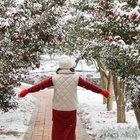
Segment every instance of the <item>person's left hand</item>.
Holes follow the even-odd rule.
[[[104,89],[103,89],[101,93],[104,97],[108,98],[112,97],[111,96],[110,92]]]

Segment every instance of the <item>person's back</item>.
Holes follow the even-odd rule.
[[[77,119],[77,111],[78,105],[77,86],[79,86],[91,91],[102,94],[106,98],[110,97],[110,96],[109,92],[93,84],[74,73],[74,64],[69,56],[65,55],[62,55],[59,60],[59,67],[56,72],[56,74],[41,82],[27,89],[24,89],[19,95],[19,97],[23,97],[27,95],[29,93],[37,92],[37,91],[45,89],[45,88],[53,86],[54,90],[53,104],[52,109],[52,122],[53,120],[52,127],[52,140],[76,140],[76,136],[75,132]]]
[[[77,95],[77,88],[79,77],[77,74],[70,73],[70,71],[69,70],[65,70],[65,73],[61,74],[60,73],[52,76],[52,79],[54,87],[53,105],[53,108],[57,110],[68,111],[74,110],[77,109],[78,102]],[[61,71],[59,72],[64,72],[62,71]]]

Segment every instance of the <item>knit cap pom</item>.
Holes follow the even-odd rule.
[[[67,55],[62,55],[59,59],[59,68],[67,68],[65,69],[69,68],[72,68],[73,66],[73,62],[71,58]]]

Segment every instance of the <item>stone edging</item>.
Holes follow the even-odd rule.
[[[24,135],[23,140],[31,140],[32,133],[34,128],[35,123],[38,112],[40,101],[39,99],[35,99],[37,100],[35,103],[36,106],[34,110],[33,111],[31,118],[29,122],[29,126]]]
[[[78,121],[77,125],[80,131],[83,136],[84,140],[91,140],[83,125],[79,117],[79,115],[77,119]]]

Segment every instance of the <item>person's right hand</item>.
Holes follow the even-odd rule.
[[[22,90],[19,94],[18,97],[24,97],[29,93],[27,89]]]

